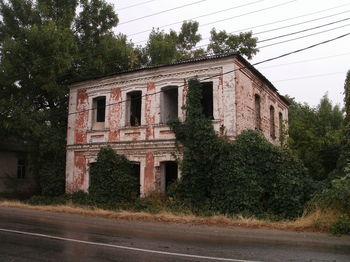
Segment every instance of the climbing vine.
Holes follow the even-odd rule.
[[[227,140],[216,133],[209,119],[204,116],[201,104],[201,85],[198,80],[193,79],[188,82],[189,88],[187,97],[186,118],[185,122],[175,121],[169,124],[175,132],[177,141],[183,145],[182,176],[176,188],[176,196],[192,207],[193,211],[206,209],[212,211],[231,215],[241,213],[262,216],[268,215],[275,217],[291,218],[300,215],[306,202],[311,194],[311,179],[300,161],[295,158],[289,153],[269,143],[259,131],[245,131],[233,142]]]

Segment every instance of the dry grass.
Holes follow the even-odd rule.
[[[168,212],[161,212],[157,214],[152,214],[144,212],[118,211],[105,210],[97,208],[80,207],[69,204],[65,205],[51,206],[36,206],[30,205],[17,201],[0,201],[0,207],[22,208],[32,210],[50,211],[52,212],[76,214],[114,219],[138,220],[154,222],[161,222],[184,223],[221,226],[236,226],[252,228],[269,228],[293,231],[305,231],[322,232],[327,231],[330,225],[336,221],[337,213],[331,210],[317,210],[307,215],[305,215],[293,221],[279,221],[275,222],[255,219],[257,218],[239,216],[235,218],[231,218],[221,215],[209,217],[200,217],[192,215],[178,215]]]

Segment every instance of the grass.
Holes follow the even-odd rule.
[[[90,207],[79,206],[71,204],[61,205],[31,205],[18,201],[12,201],[4,200],[0,202],[0,207],[21,208],[32,210],[50,211],[52,212],[76,214],[114,219],[139,220],[153,222],[189,223],[190,224],[208,225],[219,226],[237,226],[251,228],[267,228],[283,230],[295,231],[324,232],[328,231],[331,225],[337,221],[337,212],[330,210],[321,210],[319,209],[303,216],[293,221],[273,221],[259,220],[253,217],[249,217],[237,216],[233,218],[221,215],[206,217],[202,217],[191,214],[176,214],[169,212],[162,211],[158,213],[154,214],[143,212],[135,212],[122,210],[120,211],[113,211]]]

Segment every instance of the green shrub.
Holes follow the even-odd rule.
[[[323,190],[319,193],[314,196],[310,203],[311,208],[316,207],[323,209],[332,209],[337,211],[340,213],[345,213],[350,215],[350,176],[346,176],[344,177],[335,179],[331,181],[331,186]]]
[[[222,171],[215,177],[213,185],[213,205],[222,213],[233,215],[239,213],[252,214],[258,216],[265,214],[271,214],[271,217],[293,218],[301,214],[303,210],[305,202],[309,199],[311,192],[311,180],[308,175],[307,171],[300,162],[288,152],[284,151],[268,142],[260,132],[251,130],[247,130],[240,135],[232,146],[230,156],[226,156],[226,163]]]
[[[93,198],[87,193],[83,191],[79,191],[70,195],[70,199],[71,199],[73,204],[83,205],[88,206],[92,206],[96,204]]]
[[[33,196],[25,202],[31,205],[65,205],[67,201],[70,198],[65,195],[61,195],[61,196],[54,197],[48,196]]]
[[[213,128],[210,120],[205,117],[202,111],[200,84],[197,80],[190,80],[186,109],[186,122],[175,121],[170,124],[175,132],[176,138],[183,146],[183,160],[181,164],[182,176],[176,187],[174,196],[180,199],[197,214],[212,214],[218,212],[229,215],[235,215],[240,214],[286,218],[294,218],[302,213],[305,202],[309,199],[312,192],[311,180],[307,171],[300,161],[287,152],[267,141],[260,132],[251,130],[245,131],[232,143],[217,135]]]
[[[330,227],[330,231],[332,234],[340,236],[341,235],[345,234],[349,234],[350,236],[350,216],[346,214],[344,214],[339,216],[338,217],[338,221]]]
[[[89,192],[92,198],[96,203],[101,204],[113,205],[119,203],[131,201],[135,200],[138,196],[139,188],[138,178],[132,175],[132,167],[130,162],[122,155],[117,155],[113,149],[109,147],[101,148],[101,149],[98,155],[96,163],[91,166],[90,175],[90,185]]]

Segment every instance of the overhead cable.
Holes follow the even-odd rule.
[[[272,61],[282,58],[314,48],[318,46],[332,42],[350,35],[350,33],[347,33],[334,38],[329,39],[309,46],[289,52],[267,59],[252,64],[247,66],[244,66],[215,75],[202,79],[202,81],[208,80],[217,77],[231,73],[240,70],[261,64]],[[157,94],[163,92],[162,90],[159,91],[147,94],[133,98],[133,99],[137,99]],[[72,115],[90,111],[95,109],[92,108],[88,108],[90,109],[86,109],[79,111],[72,112],[68,113],[68,115]],[[130,101],[130,99],[126,99],[128,100],[124,100],[113,103],[107,104],[104,106],[106,107],[118,104],[124,103]],[[182,85],[178,87],[182,87],[185,85]]]

